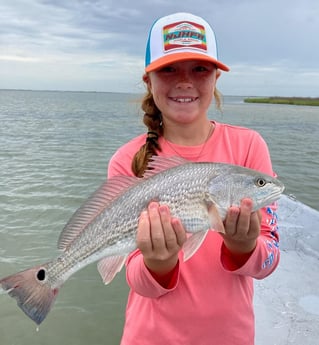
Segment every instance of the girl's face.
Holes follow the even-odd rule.
[[[207,111],[212,101],[216,80],[219,75],[214,64],[208,62],[197,60],[190,60],[173,63],[150,73],[143,77],[153,95],[155,103],[162,113],[164,123],[186,124],[191,123],[201,118],[206,117]]]

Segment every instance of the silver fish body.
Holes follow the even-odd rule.
[[[185,260],[194,254],[204,239],[208,230],[213,229],[222,232],[221,221],[225,218],[228,207],[239,204],[243,198],[252,198],[255,210],[270,204],[279,198],[284,188],[283,184],[277,179],[253,170],[233,165],[217,163],[192,163],[176,158],[165,158],[155,157],[143,179],[120,176],[106,181],[72,217],[60,235],[59,247],[62,251],[60,256],[46,264],[32,268],[0,280],[0,287],[16,299],[19,306],[31,319],[40,324],[49,312],[61,285],[74,273],[94,261],[99,261],[98,269],[105,283],[109,283],[121,269],[125,261],[126,256],[136,248],[135,239],[139,216],[152,200],[169,206],[172,216],[180,218],[187,232],[193,234],[183,247]],[[211,213],[209,209],[214,209],[216,213]]]

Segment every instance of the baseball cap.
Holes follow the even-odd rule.
[[[179,61],[195,59],[212,62],[220,69],[224,71],[229,71],[229,67],[218,60],[217,53],[217,46],[214,32],[210,25],[202,18],[189,13],[184,13],[180,12],[163,17],[157,20],[153,25],[150,30],[146,48],[145,63],[145,71],[150,72],[160,68],[168,64]]]

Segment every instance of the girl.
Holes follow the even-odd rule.
[[[171,218],[169,207],[152,202],[146,211],[141,214],[136,238],[138,249],[129,256],[126,264],[127,280],[130,287],[122,345],[149,344],[254,345],[253,278],[262,279],[274,271],[279,261],[278,238],[274,205],[265,208],[260,212],[252,212],[252,200],[243,198],[240,207],[231,207],[224,222],[225,234],[210,231],[202,245],[192,258],[185,262],[182,258],[182,247],[186,240],[186,233],[179,219]],[[222,124],[208,119],[207,112],[214,96],[218,105],[220,98],[215,84],[222,71],[229,71],[228,67],[218,60],[214,31],[204,19],[187,13],[177,13],[162,18],[155,22],[150,31],[147,44],[144,81],[147,87],[147,93],[143,101],[144,122],[148,129],[147,134],[140,135],[123,146],[115,153],[109,164],[108,177],[119,175],[142,176],[149,160],[154,155],[179,156],[192,161],[206,161],[236,164],[274,175],[267,145],[258,133],[249,129]]]

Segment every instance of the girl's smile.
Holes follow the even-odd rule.
[[[197,97],[185,97],[187,98],[179,97],[170,97],[171,100],[179,103],[190,103],[195,101],[199,98]]]

